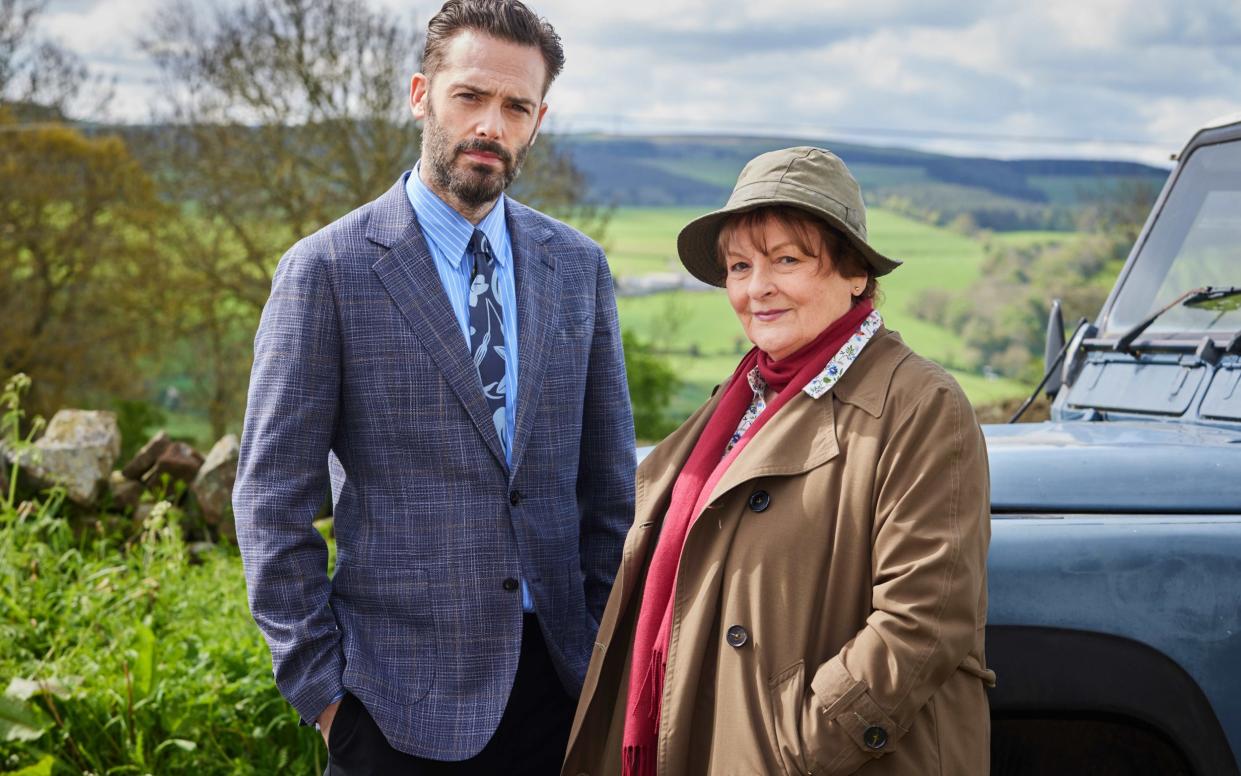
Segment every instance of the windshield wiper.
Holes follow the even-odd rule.
[[[1241,287],[1231,286],[1212,287],[1208,286],[1187,291],[1131,328],[1117,340],[1113,347],[1114,351],[1121,352],[1131,355],[1136,355],[1131,345],[1144,331],[1160,317],[1170,310],[1178,306],[1192,306],[1241,294]]]

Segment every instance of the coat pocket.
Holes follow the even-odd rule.
[[[768,683],[774,733],[775,755],[787,774],[808,774],[801,734],[803,708],[806,702],[804,661],[798,661],[770,678]]]

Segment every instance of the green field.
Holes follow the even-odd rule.
[[[1082,237],[1082,233],[1075,232],[1042,231],[1030,230],[1028,231],[992,232],[985,238],[1000,244],[1015,248],[1026,248],[1075,242]]]
[[[612,274],[618,277],[634,276],[658,272],[682,271],[676,252],[676,236],[686,222],[708,211],[695,208],[623,208],[617,210],[608,225],[606,239],[609,249],[608,257]]]
[[[881,281],[880,309],[890,327],[897,330],[916,351],[943,364],[958,363],[962,345],[956,333],[917,319],[907,309],[923,290],[935,288],[963,291],[978,277],[984,253],[981,240],[874,208],[869,213],[870,240],[881,251],[906,263]],[[727,377],[749,345],[722,292],[675,292],[619,299],[621,325],[664,350],[686,383],[670,410],[680,418],[701,401],[712,386]],[[617,211],[609,228],[610,262],[614,274],[622,277],[681,270],[675,247],[676,234],[687,221],[705,211],[691,208],[630,208]],[[1007,399],[1027,393],[1029,387],[1017,382],[950,370],[976,404]],[[1023,232],[1013,239],[1014,244],[1030,244],[1068,238],[1060,233]]]

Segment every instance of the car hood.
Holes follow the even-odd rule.
[[[1163,422],[1049,422],[1033,424],[989,425],[983,427],[990,453],[992,512],[1192,513],[1241,514],[1241,431]]]

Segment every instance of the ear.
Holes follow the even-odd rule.
[[[423,73],[419,72],[411,77],[409,103],[413,117],[417,120],[422,120],[426,116],[429,97],[429,77]]]
[[[538,109],[535,127],[532,133],[529,141],[529,145],[532,145],[537,137],[541,128],[541,125],[548,109],[547,103],[543,102]]]

